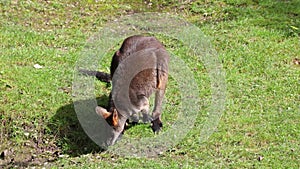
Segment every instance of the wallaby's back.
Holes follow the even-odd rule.
[[[136,36],[132,36],[125,39],[120,49],[117,51],[115,53],[112,60],[110,69],[111,77],[113,77],[113,75],[120,62],[126,58],[128,56],[136,52],[147,49],[151,48],[155,49],[165,49],[162,43],[158,41],[155,37],[150,37],[139,35],[134,35]]]

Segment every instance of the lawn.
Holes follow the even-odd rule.
[[[107,1],[103,0],[93,1],[30,1],[0,0],[0,123],[0,168],[40,167],[51,168],[249,168],[300,168],[300,0],[222,0],[214,1],[210,0],[172,1],[167,0],[147,1]],[[190,69],[199,89],[198,96],[199,111],[195,122],[185,138],[169,149],[154,157],[129,157],[102,150],[84,132],[77,118],[73,103],[72,89],[75,67],[81,57],[89,38],[103,28],[106,24],[128,14],[136,14],[141,12],[150,12],[169,13],[185,20],[199,28],[210,40],[225,74],[226,90],[225,108],[216,129],[206,141],[199,141],[200,132],[207,117],[209,117],[212,100],[211,77],[204,61],[191,54],[186,46],[175,39],[155,34],[165,45],[169,51],[183,60]],[[180,101],[181,92],[176,80],[170,76],[163,116],[164,124],[164,131],[168,131],[176,120],[179,107],[184,106]],[[154,137],[148,123],[131,127],[125,134],[133,138]],[[95,80],[95,94],[99,105],[105,105],[111,88]],[[108,71],[111,56],[120,44],[116,43],[106,54],[99,66],[99,70]]]

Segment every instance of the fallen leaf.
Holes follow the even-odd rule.
[[[295,30],[299,30],[299,28],[294,26],[290,26],[291,28]]]
[[[27,138],[29,135],[29,133],[28,132],[24,132],[24,134]]]
[[[44,67],[38,64],[34,64],[34,68],[39,69],[43,68]]]
[[[300,65],[300,59],[296,58],[293,59],[293,64],[298,65]]]

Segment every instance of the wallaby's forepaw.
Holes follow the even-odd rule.
[[[157,133],[162,129],[163,125],[161,121],[159,120],[161,119],[155,119],[157,120],[153,120],[152,123],[151,121],[152,125],[151,127],[154,133]]]

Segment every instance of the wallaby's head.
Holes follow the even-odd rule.
[[[106,138],[108,139],[106,143],[109,145],[112,145],[118,140],[122,137],[124,126],[119,118],[119,116],[118,112],[116,108],[111,108],[110,111],[107,111],[106,109],[99,106],[97,106],[96,109],[97,114],[101,116],[105,119],[109,126],[111,126],[113,130],[113,134],[112,138]]]

